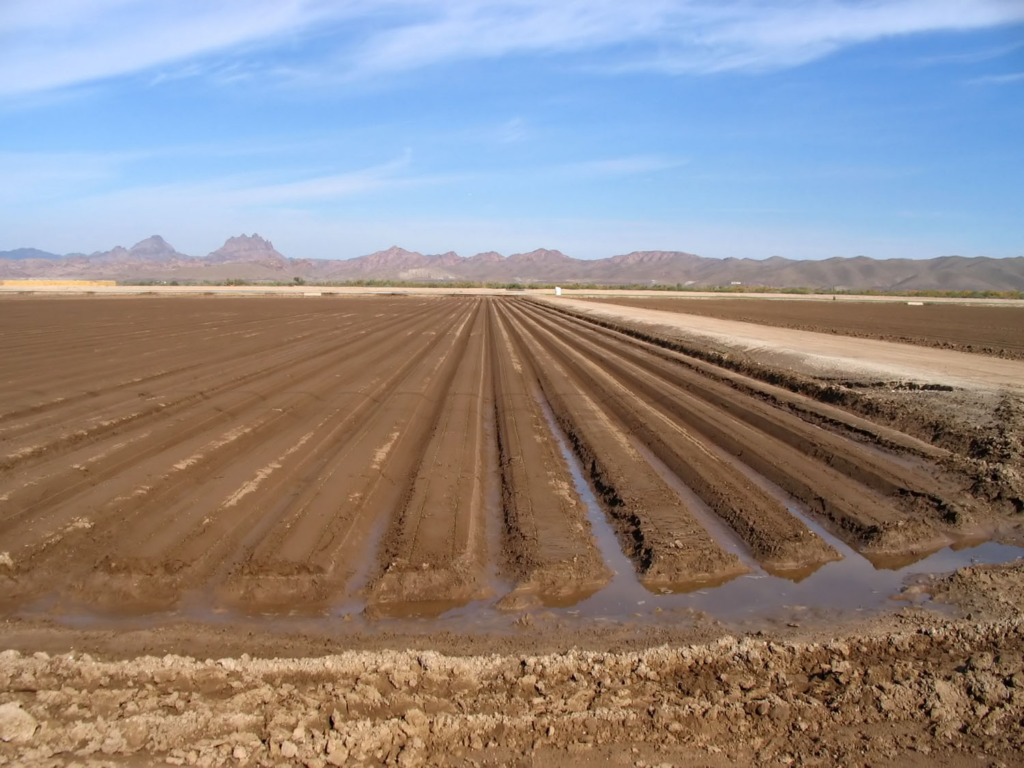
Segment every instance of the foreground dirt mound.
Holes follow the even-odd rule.
[[[0,653],[0,764],[59,764],[74,758],[90,764],[132,756],[175,764],[219,765],[472,764],[578,764],[610,761],[640,764],[792,763],[849,765],[965,754],[1018,763],[1024,740],[1019,724],[1024,716],[1024,622],[1019,617],[1024,565],[965,569],[930,586],[939,600],[971,596],[986,613],[987,621],[954,621],[849,635],[823,641],[783,642],[760,636],[722,638],[711,644],[656,648],[636,653],[567,652],[543,656],[499,655],[458,658],[427,651],[349,653],[306,659],[147,657],[126,661],[102,661],[86,654]]]

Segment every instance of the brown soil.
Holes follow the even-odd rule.
[[[543,306],[594,326],[647,343],[650,348],[679,353],[678,360],[707,376],[799,415],[803,419],[844,433],[856,440],[889,445],[899,452],[925,456],[955,470],[967,481],[969,495],[1014,516],[1024,511],[1024,369],[1018,361],[986,360],[984,365],[971,363],[972,356],[941,350],[928,351],[918,348],[910,365],[900,359],[911,356],[908,346],[853,338],[834,345],[826,374],[805,356],[807,347],[821,348],[822,335],[800,331],[763,329],[735,344],[721,331],[763,327],[715,320],[695,333],[688,322],[666,322],[666,318],[682,318],[686,316],[623,306],[621,312],[589,311],[599,303],[570,301]],[[866,374],[862,367],[865,359],[872,361]]]
[[[823,333],[877,339],[977,353],[1012,359],[1024,359],[1024,307],[978,306],[945,303],[911,307],[904,302],[800,301],[719,298],[697,299],[686,297],[656,298],[614,298],[591,299],[612,304],[660,310]]]
[[[818,594],[818,614],[784,597],[826,573],[867,574],[865,593],[885,569],[988,537],[1019,543],[1020,413],[1012,394],[1001,395],[987,428],[975,418],[989,402],[942,390],[944,436],[928,432],[940,416],[897,399],[903,393],[866,391],[755,364],[624,322],[618,325],[525,299],[409,297],[317,299],[21,299],[0,302],[0,603],[5,617],[0,658],[0,764],[143,759],[208,765],[370,762],[720,764],[750,763],[921,764],[981,754],[1013,764],[1021,746],[1024,567],[970,568],[941,579],[922,566],[897,605],[950,605],[946,615],[913,607],[861,617],[839,610],[840,592]],[[777,611],[723,623],[674,599],[767,593]],[[625,595],[629,608],[605,611],[615,594]]]
[[[339,299],[314,305],[292,300],[123,299],[107,304],[73,300],[3,303],[6,390],[0,415],[0,528],[4,603],[14,610],[46,598],[124,614],[174,609],[184,598],[204,601],[209,610],[334,612],[364,600],[393,612],[423,601],[448,608],[504,588],[503,607],[577,602],[609,581],[586,511],[555,433],[566,434],[640,578],[669,590],[733,577],[754,562],[772,573],[808,573],[841,556],[808,521],[867,556],[910,556],[995,530],[1003,519],[969,494],[963,476],[947,471],[944,452],[930,453],[859,422],[855,441],[841,413],[815,420],[741,377],[728,382],[711,365],[524,300],[428,298]],[[738,554],[725,554],[709,516],[742,542]]]

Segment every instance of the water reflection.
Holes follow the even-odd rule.
[[[616,536],[584,476],[579,461],[566,442],[543,398],[539,398],[550,426],[569,466],[576,488],[585,505],[601,554],[616,573],[610,584],[592,596],[575,604],[565,615],[576,617],[626,618],[660,609],[701,611],[719,618],[769,616],[794,607],[848,610],[881,608],[900,592],[908,575],[946,572],[974,564],[1000,564],[1024,557],[1024,548],[973,539],[960,541],[941,549],[897,556],[858,553],[827,530],[795,499],[736,461],[730,462],[775,498],[839,553],[840,559],[799,569],[766,571],[755,562],[743,542],[688,488],[644,446],[634,441],[634,446],[699,516],[702,523],[750,569],[749,573],[715,582],[646,586],[636,576],[633,565],[623,553]]]

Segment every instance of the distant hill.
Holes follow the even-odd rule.
[[[575,259],[556,250],[541,249],[506,256],[492,251],[464,257],[452,252],[430,256],[396,246],[369,255],[343,260],[291,259],[278,252],[271,242],[256,234],[230,237],[223,246],[202,258],[181,254],[162,238],[155,235],[128,248],[118,246],[106,252],[60,256],[28,247],[0,253],[0,278],[57,278],[184,281],[290,281],[297,277],[311,281],[385,280],[446,283],[451,281],[540,283],[655,284],[716,287],[734,284],[791,288],[871,290],[1024,290],[1024,257],[1002,259],[949,256],[925,260],[901,259],[877,260],[863,257],[802,261],[774,257],[766,259],[709,258],[678,251],[639,251],[596,260]]]
[[[15,261],[19,261],[29,259],[56,259],[63,258],[59,255],[50,253],[34,248],[20,248],[14,250],[4,251],[0,251],[0,259],[6,259]]]

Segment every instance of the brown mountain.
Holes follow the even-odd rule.
[[[160,236],[154,235],[134,245],[127,253],[137,259],[165,262],[187,257],[179,253]]]
[[[0,253],[0,278],[108,278],[126,282],[149,280],[194,282],[234,280],[290,282],[296,277],[311,281],[385,280],[448,283],[454,281],[544,283],[590,283],[610,285],[679,284],[689,286],[722,286],[736,283],[752,286],[903,290],[1024,290],[1024,257],[1000,259],[951,256],[925,260],[900,259],[878,260],[863,257],[802,261],[774,257],[766,259],[714,259],[677,251],[639,251],[596,260],[575,259],[556,250],[541,249],[507,256],[491,251],[464,258],[453,252],[429,255],[396,247],[348,260],[291,259],[278,252],[271,242],[255,234],[230,237],[222,247],[202,258],[181,254],[159,236],[152,236],[127,249],[119,246],[109,251],[60,257],[28,248]]]
[[[271,242],[254,233],[252,236],[242,235],[229,238],[222,247],[208,254],[206,260],[211,263],[251,262],[275,265],[287,259],[276,250]]]

